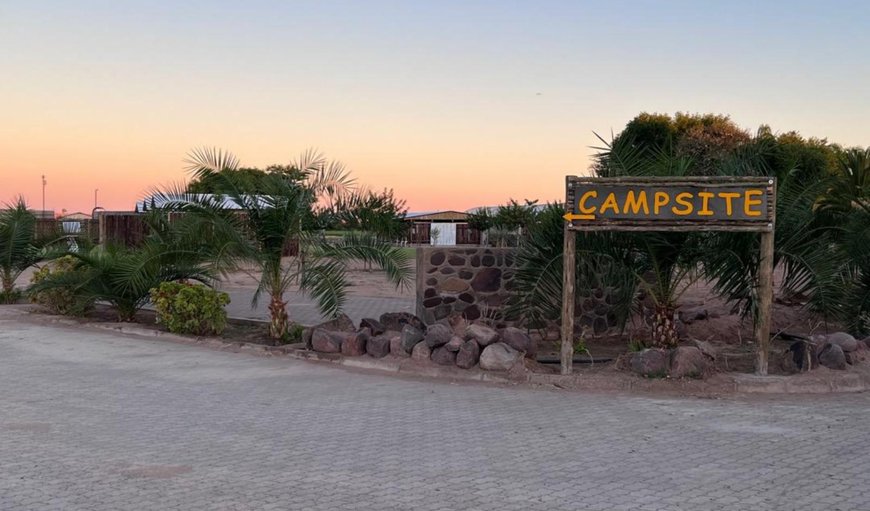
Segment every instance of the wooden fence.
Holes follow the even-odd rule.
[[[140,246],[143,242],[149,231],[147,224],[143,220],[144,215],[133,212],[101,212],[99,215],[99,243],[102,245],[112,244],[121,246],[132,247]]]

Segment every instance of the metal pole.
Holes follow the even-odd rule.
[[[94,207],[95,209],[98,207],[98,203],[97,196],[99,189],[95,189],[94,192]]]
[[[47,182],[44,175],[41,176],[42,180],[42,215],[46,214],[45,213],[45,189]]]

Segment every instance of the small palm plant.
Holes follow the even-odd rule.
[[[17,203],[7,205],[7,209],[0,213],[0,282],[3,286],[0,290],[0,303],[9,303],[14,302],[17,294],[15,290],[15,282],[22,272],[39,261],[41,257],[40,250],[35,241],[36,231],[36,218],[28,209],[23,199],[18,199]]]
[[[149,221],[151,233],[142,246],[129,248],[111,245],[105,247],[97,246],[87,251],[61,252],[53,255],[73,261],[71,271],[53,273],[28,288],[33,297],[44,291],[67,290],[78,304],[108,303],[116,310],[119,321],[132,321],[137,311],[148,302],[150,290],[158,287],[161,283],[182,280],[194,280],[208,284],[213,282],[213,273],[205,263],[207,253],[199,246],[189,245],[165,230],[167,224],[161,225],[155,213]]]

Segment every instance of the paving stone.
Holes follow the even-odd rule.
[[[151,509],[196,511],[209,510],[299,509],[312,511],[401,510],[551,511],[636,509],[685,510],[870,510],[870,445],[867,441],[870,394],[747,397],[710,400],[464,384],[360,372],[280,357],[265,358],[106,332],[36,325],[13,318],[0,309],[0,509],[14,511],[53,509],[116,511]],[[452,432],[421,442],[421,431]]]

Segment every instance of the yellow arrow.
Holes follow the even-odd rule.
[[[566,221],[583,220],[594,220],[595,216],[591,214],[577,214],[569,212],[562,216]]]

